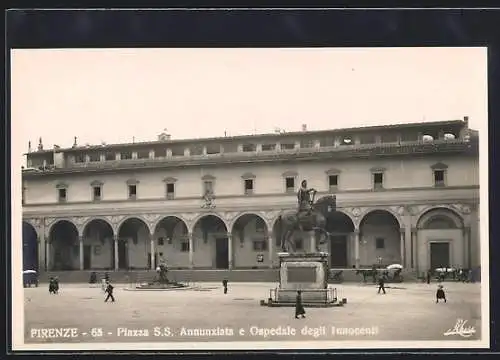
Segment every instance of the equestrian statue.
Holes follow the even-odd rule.
[[[283,252],[296,252],[296,245],[292,235],[297,231],[309,232],[314,231],[316,242],[316,251],[320,251],[318,245],[323,244],[327,237],[328,233],[325,229],[328,216],[336,211],[336,195],[325,196],[316,201],[315,198],[317,192],[315,189],[307,187],[307,181],[303,180],[300,188],[297,193],[298,207],[298,211],[293,211],[283,214],[278,218],[277,225],[277,234],[281,241],[281,248]]]

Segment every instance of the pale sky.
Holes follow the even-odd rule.
[[[41,136],[45,148],[71,146],[76,135],[80,145],[108,143],[155,140],[157,135],[166,128],[173,139],[217,136],[246,134],[271,132],[277,127],[290,131],[299,131],[302,124],[307,124],[308,130],[459,119],[469,115],[471,128],[481,129],[487,121],[487,48],[319,48],[311,49],[61,49],[13,50],[11,66],[13,138],[21,145],[13,151],[13,157],[27,151],[29,140],[35,149]]]

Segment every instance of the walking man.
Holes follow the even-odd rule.
[[[385,293],[386,295],[385,286],[384,288],[385,283],[384,276],[382,275],[380,275],[378,281],[378,286],[379,284],[378,290],[378,295],[382,289],[384,295]]]
[[[110,282],[107,282],[107,286],[105,292],[108,294],[105,300],[106,303],[110,298],[111,300],[111,302],[115,302],[115,299],[113,295],[113,291],[114,287],[112,286]]]
[[[301,292],[300,289],[297,293],[295,307],[295,318],[298,319],[300,315],[302,317],[300,318],[305,318],[305,310],[302,304]]]

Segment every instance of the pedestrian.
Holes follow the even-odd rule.
[[[431,278],[431,271],[430,268],[427,272],[426,277],[427,284],[430,284]]]
[[[49,294],[55,294],[55,281],[54,277],[50,277],[49,282]]]
[[[383,276],[379,276],[378,283],[379,287],[378,288],[378,294],[380,294],[381,289],[383,292],[383,294],[386,294],[385,287],[384,288],[385,283],[384,278]]]
[[[106,291],[106,289],[108,281],[104,278],[101,281],[101,288],[104,294]]]
[[[436,294],[436,303],[438,303],[440,299],[443,299],[445,303],[447,302],[445,292],[443,288],[443,285],[438,285],[438,288]]]
[[[305,310],[302,303],[301,291],[299,290],[297,293],[295,307],[295,318],[298,319],[300,315],[302,317],[300,318],[305,318]]]
[[[229,280],[226,279],[222,280],[222,281],[224,293],[225,294],[227,294],[228,288],[228,281]]]
[[[105,300],[106,303],[110,298],[112,302],[115,302],[115,299],[113,295],[113,291],[114,287],[112,286],[110,282],[107,282],[106,293],[108,294]]]

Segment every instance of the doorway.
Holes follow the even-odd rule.
[[[450,242],[431,242],[430,245],[430,269],[434,270],[434,269],[443,267],[447,268],[450,267]]]
[[[347,268],[347,235],[330,235],[330,268]]]
[[[229,261],[228,257],[229,253],[228,246],[228,241],[229,241],[227,237],[223,238],[216,238],[216,268],[219,269],[228,269],[229,267]]]
[[[118,244],[118,268],[121,269],[127,269],[128,267],[128,250],[127,243],[124,241],[119,241]]]
[[[83,266],[84,270],[87,270],[91,268],[91,249],[92,249],[91,245],[84,245],[83,250],[84,250],[83,257]]]

